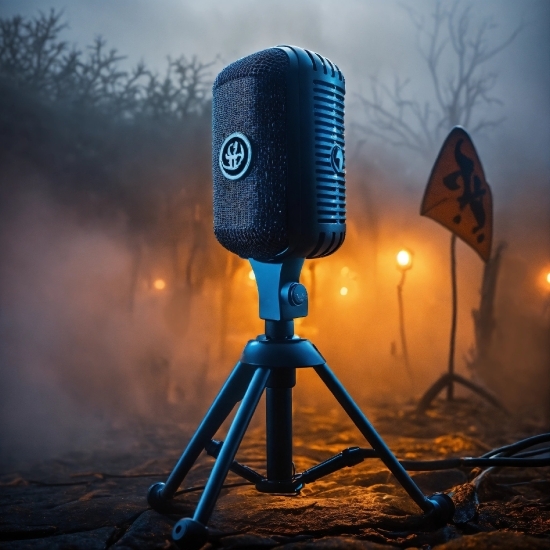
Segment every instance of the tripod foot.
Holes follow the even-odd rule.
[[[451,498],[447,494],[440,493],[432,495],[428,498],[429,502],[433,505],[433,509],[428,514],[435,519],[438,523],[447,524],[452,520],[455,510],[455,506]]]
[[[168,501],[162,497],[162,491],[165,487],[165,483],[159,482],[152,485],[149,489],[147,495],[147,501],[150,507],[156,511],[163,512],[167,510],[168,506]]]
[[[178,521],[175,525],[172,532],[172,537],[177,547],[192,550],[197,550],[203,546],[207,541],[208,535],[208,528],[197,521],[190,518],[185,518]]]

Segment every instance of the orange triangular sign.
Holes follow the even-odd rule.
[[[420,213],[435,220],[455,234],[475,250],[485,262],[490,258],[492,239],[493,211],[491,191],[487,183],[480,160],[470,137],[464,129],[458,126],[450,132],[443,145],[432,170],[424,195]]]

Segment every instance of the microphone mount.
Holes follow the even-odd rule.
[[[259,317],[267,321],[290,321],[296,318],[306,317],[308,313],[308,295],[306,287],[298,281],[304,262],[304,258],[289,258],[278,262],[263,262],[253,259],[249,260],[255,275],[259,297]]]

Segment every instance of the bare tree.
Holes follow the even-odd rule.
[[[58,36],[68,25],[61,22],[62,13],[51,10],[49,14],[40,13],[38,17],[31,19],[26,19],[20,16],[0,20],[0,70],[3,76],[10,77],[28,89],[36,90],[40,86],[44,92],[50,93],[54,85],[54,76],[64,74],[69,66],[74,66],[78,54],[70,49],[67,42],[58,40]]]
[[[481,295],[479,308],[472,310],[472,316],[474,321],[475,337],[475,343],[469,351],[469,358],[467,358],[467,365],[473,371],[479,371],[484,369],[491,368],[490,347],[492,339],[493,333],[496,327],[496,321],[494,315],[494,306],[498,276],[503,252],[507,245],[503,242],[501,242],[490,260],[485,264],[482,282]]]
[[[168,58],[168,66],[164,78],[151,74],[145,90],[145,96],[142,108],[144,112],[149,114],[156,118],[168,115],[179,119],[184,118],[187,114],[201,112],[208,92],[205,83],[206,70],[214,63],[202,64],[195,56],[189,61],[184,55],[174,60]]]
[[[400,4],[408,13],[417,31],[417,48],[429,71],[435,101],[418,101],[407,96],[407,89],[410,79],[403,80],[396,76],[391,87],[371,76],[371,98],[359,97],[369,123],[356,126],[365,136],[374,136],[393,146],[404,147],[415,151],[430,159],[443,136],[455,125],[464,125],[472,134],[498,126],[505,118],[491,118],[483,113],[483,108],[502,103],[492,92],[497,82],[497,73],[486,70],[486,63],[504,50],[514,41],[523,28],[523,21],[502,41],[492,45],[491,33],[498,27],[490,17],[477,21],[473,15],[474,3],[455,0],[452,4],[437,0],[428,19],[408,5]],[[450,73],[444,74],[447,67],[453,68]]]

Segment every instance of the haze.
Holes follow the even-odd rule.
[[[358,382],[354,390],[361,400],[418,397],[446,367],[450,309],[448,266],[449,232],[417,213],[432,163],[402,148],[393,148],[362,134],[353,124],[367,124],[358,96],[370,94],[370,76],[390,85],[395,75],[408,79],[411,98],[434,102],[428,71],[415,46],[416,31],[404,6],[429,17],[433,1],[354,0],[278,1],[74,0],[70,1],[0,0],[0,17],[34,17],[39,11],[62,10],[69,27],[62,37],[83,49],[99,34],[125,57],[124,68],[142,61],[161,74],[165,69],[167,56],[196,56],[203,62],[213,61],[211,81],[224,65],[260,49],[286,43],[313,49],[337,63],[346,76],[349,204],[349,233],[343,250],[316,266],[317,293],[308,319],[298,323],[297,333],[313,339],[346,384]],[[0,364],[0,393],[3,399],[0,435],[6,443],[0,458],[7,461],[54,453],[88,444],[120,418],[156,415],[148,400],[146,383],[136,373],[144,361],[170,372],[168,401],[173,405],[188,403],[184,416],[199,419],[207,401],[225,378],[247,339],[263,329],[256,315],[256,293],[244,261],[236,267],[231,307],[224,311],[225,292],[210,281],[189,297],[170,287],[168,250],[153,250],[148,260],[154,266],[141,281],[133,312],[129,316],[125,302],[132,259],[123,218],[83,224],[73,209],[39,193],[10,202],[2,230],[2,336],[5,345]],[[507,38],[522,20],[525,26],[513,43],[483,67],[498,76],[492,94],[502,102],[489,107],[490,116],[506,118],[499,127],[473,136],[493,192],[495,208],[495,244],[506,241],[496,302],[498,354],[504,370],[483,380],[511,405],[530,409],[534,418],[542,417],[550,399],[548,335],[550,286],[543,279],[550,270],[550,3],[545,0],[489,0],[475,3],[475,19],[491,17],[495,25],[489,36],[495,44]],[[458,371],[467,375],[466,361],[474,339],[471,310],[478,307],[483,264],[472,250],[458,243],[459,331],[456,359]],[[398,345],[395,253],[404,245],[416,253],[404,290],[407,335],[415,380],[410,384],[393,346]],[[39,170],[31,176],[22,170],[22,176],[11,173],[4,179],[24,190],[45,179]],[[167,295],[153,297],[144,281],[160,276],[168,280]],[[228,323],[227,350],[212,336],[219,324]],[[217,252],[219,270],[228,269],[221,248],[207,240],[203,247]],[[211,181],[201,173],[184,175],[199,178],[209,190]],[[299,394],[303,402],[314,401],[314,391]],[[313,270],[304,271],[305,284],[312,284]],[[199,147],[207,154],[210,145],[206,137]],[[167,173],[165,179],[177,181],[183,175]],[[343,284],[350,288],[346,298],[338,293]]]

